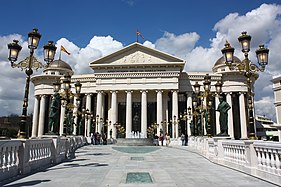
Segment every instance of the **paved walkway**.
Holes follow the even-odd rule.
[[[117,151],[111,145],[103,146],[98,146],[88,145],[77,150],[75,159],[60,164],[47,169],[25,177],[3,186],[8,187],[33,186],[47,187],[51,186],[56,187],[92,187],[99,186],[113,187],[117,186],[124,187],[134,187],[139,186],[158,187],[194,187],[208,186],[223,187],[269,187],[274,185],[231,169],[214,164],[195,153],[187,147],[163,147],[152,152],[139,154],[133,153],[126,153]],[[127,172],[146,172],[151,175],[152,183],[126,183]]]

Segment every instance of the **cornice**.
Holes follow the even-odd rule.
[[[141,78],[150,77],[162,77],[160,78],[167,77],[178,77],[180,74],[180,72],[147,72],[122,72],[118,73],[97,73],[96,76],[97,80],[99,78],[133,78],[137,77]]]
[[[195,74],[189,75],[191,74],[187,74],[188,79],[193,80],[204,80],[204,78],[208,72],[204,73],[206,74],[201,73],[197,75]],[[222,79],[222,75],[212,74],[214,73],[209,73],[210,77],[211,75],[211,80],[220,80]]]

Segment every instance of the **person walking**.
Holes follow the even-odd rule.
[[[188,134],[186,134],[185,137],[185,146],[188,146]]]
[[[166,133],[166,146],[168,146],[170,142],[170,137],[168,133]]]
[[[184,146],[185,136],[182,132],[181,138],[182,144],[182,146]]]

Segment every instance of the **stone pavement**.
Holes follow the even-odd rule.
[[[149,147],[146,150],[145,147],[127,148],[129,153],[121,152],[115,149],[123,149],[120,151],[126,151],[126,148],[119,148],[113,145],[107,145],[97,146],[89,145],[78,149],[76,152],[76,158],[70,161],[65,162],[46,169],[4,185],[6,187],[33,186],[46,187],[44,186],[61,187],[104,187],[134,187],[138,186],[145,187],[177,187],[202,187],[206,186],[211,187],[260,187],[269,187],[274,185],[248,175],[210,162],[201,156],[195,153],[188,147],[175,146],[171,147]],[[128,183],[130,182],[139,182],[137,183]],[[130,177],[127,177],[128,172]]]

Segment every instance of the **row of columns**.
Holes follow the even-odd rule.
[[[115,138],[117,134],[116,129],[114,126],[118,121],[118,104],[117,97],[118,91],[111,91],[111,106],[110,110],[109,119],[111,122],[111,127],[110,125],[108,129],[112,129],[112,137]],[[148,91],[146,90],[141,90],[141,133],[145,136],[143,137],[147,137],[147,95]],[[132,95],[133,91],[125,91],[126,95],[126,137],[128,137],[132,130]],[[164,129],[163,128],[160,123],[164,120],[163,117],[163,90],[158,90],[156,91],[157,95],[157,119],[156,121],[159,126],[157,130],[158,135],[160,133],[160,129]],[[173,91],[173,116],[179,117],[178,116],[178,91]],[[96,114],[100,116],[102,116],[102,91],[98,91],[97,94],[97,110]],[[178,133],[177,131],[178,127],[177,123],[173,128],[174,137],[178,137]],[[97,126],[98,131],[100,134],[101,124],[102,123],[98,123]],[[87,99],[88,101],[88,96]],[[109,138],[109,133],[108,136]]]
[[[41,137],[44,133],[44,124],[46,116],[46,101],[47,95],[42,95],[40,96],[35,96],[33,120],[32,133],[32,137]],[[112,137],[116,139],[116,129],[114,126],[118,120],[118,106],[117,95],[118,91],[111,91],[111,107],[110,111],[109,118],[111,122],[111,126],[109,126],[108,131],[112,130]],[[241,125],[241,138],[246,140],[247,136],[245,97],[245,93],[240,93],[239,96],[240,123]],[[147,136],[147,96],[148,90],[141,90],[141,131],[146,138]],[[159,134],[161,129],[167,129],[162,126],[161,122],[165,120],[163,118],[163,114],[168,115],[163,110],[164,106],[163,103],[163,90],[156,90],[157,106],[157,117],[156,121],[159,126],[157,129],[157,134]],[[128,137],[132,130],[132,95],[133,91],[126,91],[126,137]],[[97,96],[96,115],[99,115],[101,118],[104,114],[103,107],[104,96],[102,91],[98,91]],[[176,116],[176,119],[178,119],[178,91],[173,89],[172,94],[172,116]],[[233,109],[228,111],[228,132],[231,138],[234,138]],[[61,106],[61,111],[59,133],[61,135],[63,135],[63,128],[65,108],[62,104]],[[91,107],[92,99],[92,94],[86,94],[86,107],[91,113],[92,109]],[[172,124],[172,137],[179,137],[178,130],[178,122]],[[89,137],[91,132],[90,133],[91,119],[85,122],[85,130],[84,135]],[[187,109],[189,106],[192,110],[192,92],[187,92]],[[217,133],[221,132],[220,131],[219,120],[219,114],[220,113],[216,112],[216,125]],[[229,105],[232,106],[232,99],[230,91],[229,93],[226,93],[226,100]],[[102,123],[96,123],[96,128],[99,133],[101,133]],[[188,117],[187,123],[188,135],[191,135],[190,126],[190,120]],[[220,101],[216,96],[215,103],[216,109]],[[76,134],[76,129],[75,127],[73,133]],[[73,109],[77,111],[77,108]]]

